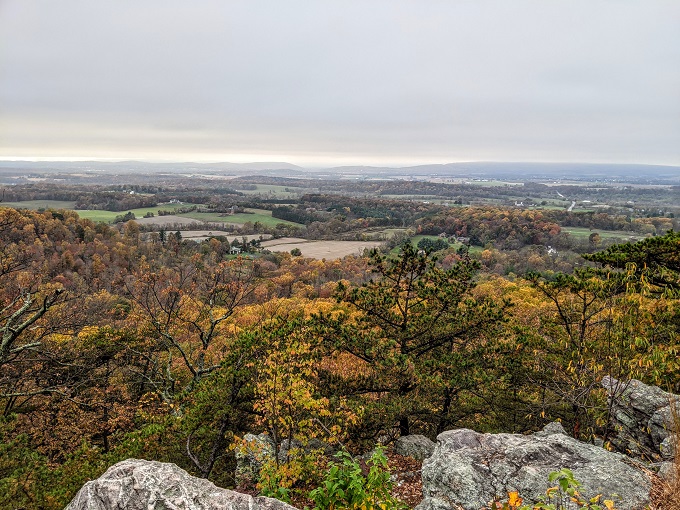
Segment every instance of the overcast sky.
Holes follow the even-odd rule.
[[[0,0],[0,158],[121,158],[214,161],[284,161],[304,165],[365,164],[406,164],[479,160],[510,161],[558,161],[680,164],[680,1],[676,0],[270,0]]]

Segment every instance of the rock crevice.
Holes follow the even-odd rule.
[[[671,434],[673,419],[673,405],[680,411],[680,396],[666,392],[655,386],[651,386],[634,379],[626,382],[618,380],[612,377],[607,376],[602,379],[602,385],[608,393],[611,410],[611,421],[616,429],[617,435],[612,441],[618,450],[633,456],[641,457],[651,461],[670,460],[674,455],[671,446],[674,442]]]

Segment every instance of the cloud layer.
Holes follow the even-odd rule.
[[[0,157],[96,157],[198,160],[286,160],[302,164],[383,163],[388,164],[474,160],[582,161],[680,164],[680,5],[677,1],[579,0],[548,2],[537,0],[452,0],[301,1],[147,0],[98,1],[0,0]]]

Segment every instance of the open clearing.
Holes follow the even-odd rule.
[[[268,227],[274,227],[278,224],[282,224],[303,227],[304,225],[281,219],[273,218],[271,210],[248,208],[245,213],[230,214],[193,211],[176,215],[158,216],[158,210],[171,211],[183,208],[191,207],[198,204],[184,203],[163,203],[153,207],[140,208],[117,212],[101,210],[75,210],[81,218],[88,219],[97,222],[112,223],[116,217],[131,212],[135,215],[136,221],[141,224],[177,226],[187,226],[197,223],[219,223],[239,227],[248,222],[253,223],[258,222]],[[38,209],[65,209],[74,210],[75,202],[47,200],[29,201],[0,203],[2,205],[15,208]],[[143,218],[146,213],[153,213],[155,217]]]
[[[190,240],[198,242],[204,241],[213,237],[225,237],[230,243],[237,239],[240,244],[245,237],[247,243],[253,239],[258,240],[262,239],[265,240],[272,238],[270,234],[260,234],[242,235],[216,230],[212,231],[202,230],[193,230],[191,231],[179,230],[183,240]]]
[[[262,195],[264,196],[269,195],[280,199],[281,198],[285,199],[298,197],[308,192],[315,191],[308,188],[289,186],[257,184],[255,190],[250,190],[242,189],[237,185],[235,189],[247,195]]]
[[[636,241],[646,238],[644,234],[634,232],[618,231],[611,231],[596,229],[591,229],[583,227],[562,227],[561,231],[569,234],[575,237],[580,238],[588,237],[592,234],[595,233],[599,234],[602,238],[608,238],[617,239],[623,241]]]
[[[304,225],[272,217],[272,211],[261,209],[246,209],[247,212],[234,214],[193,212],[187,213],[183,213],[182,216],[200,221],[219,222],[234,225],[242,225],[248,222],[252,223],[259,222],[264,225],[269,227],[273,227],[280,223],[288,225],[293,225],[302,227]]]
[[[147,218],[137,218],[135,221],[141,225],[171,226],[194,226],[198,224],[204,225],[201,221],[181,216],[171,215],[166,215],[164,216],[158,216]]]
[[[111,223],[115,218],[115,217],[124,213],[100,210],[74,210],[80,217],[84,219],[88,219],[95,222],[100,222]]]
[[[361,255],[364,250],[376,247],[382,244],[378,241],[328,241],[324,240],[314,241],[310,241],[298,238],[281,238],[261,243],[262,247],[274,252],[289,252],[296,248],[300,249],[302,256],[319,259],[326,259],[330,260],[342,258],[348,255]]]
[[[104,222],[111,223],[118,216],[131,212],[135,215],[137,221],[141,220],[145,214],[150,213],[157,215],[159,210],[172,211],[185,207],[190,207],[196,204],[170,203],[162,203],[153,207],[139,208],[116,212],[115,211],[95,210],[75,210],[81,218],[89,219],[96,222]],[[167,218],[171,216],[163,216]]]

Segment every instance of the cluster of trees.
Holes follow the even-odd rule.
[[[578,227],[605,230],[613,230],[643,234],[660,235],[679,226],[675,218],[632,218],[628,216],[603,213],[575,213],[564,211],[546,211],[531,209],[484,207],[469,207],[444,209],[415,221],[418,234],[437,235],[442,232],[452,235],[469,237],[471,244],[481,246],[493,244],[495,248],[507,251],[518,250],[525,246],[540,245],[583,252],[589,250],[588,242],[583,243],[562,231],[562,227]]]
[[[651,217],[640,217],[634,218],[630,215],[589,212],[575,213],[563,211],[546,211],[545,213],[548,218],[562,226],[581,227],[604,230],[615,231],[633,232],[645,234],[657,234],[662,235],[669,230],[673,229],[677,230],[680,224],[674,217],[673,213],[669,213],[669,217],[663,217],[659,216]]]
[[[296,206],[285,205],[272,207],[272,216],[278,218],[303,224],[307,226],[306,233],[309,238],[327,238],[350,232],[362,231],[369,228],[390,226],[403,227],[412,225],[414,221],[443,209],[443,207],[416,201],[407,201],[361,198],[333,195],[307,195],[301,197]]]
[[[287,206],[278,206],[272,208],[272,217],[306,225],[311,223],[320,219],[320,215],[315,211],[308,210],[301,205],[294,207],[285,205]]]
[[[434,239],[429,238],[425,237],[418,242],[417,246],[419,249],[429,253],[440,251],[445,249],[449,247],[449,244],[447,240],[442,238]]]
[[[680,373],[677,354],[680,325],[680,235],[674,232],[632,245],[617,246],[591,256],[593,267],[571,273],[530,274],[510,280],[488,273],[466,253],[446,252],[440,261],[429,251],[404,243],[396,256],[348,257],[341,261],[311,260],[282,253],[245,257],[230,256],[227,238],[213,238],[203,243],[184,242],[178,235],[143,239],[133,221],[119,230],[82,219],[70,211],[30,212],[0,209],[0,506],[62,509],[81,484],[122,458],[141,457],[173,462],[222,486],[234,486],[235,450],[246,432],[267,432],[277,446],[316,439],[364,452],[379,438],[388,441],[408,432],[432,436],[449,428],[464,426],[486,431],[526,431],[558,418],[573,435],[585,439],[609,437],[606,398],[598,383],[605,374],[625,380],[633,376],[677,392]],[[297,491],[308,490],[320,477],[325,460],[301,451],[268,468],[268,483]],[[497,219],[517,231],[536,222],[538,232],[550,231],[550,223],[521,211]]]
[[[543,211],[518,209],[506,209],[483,207],[471,207],[463,209],[457,208],[443,210],[432,216],[424,218],[417,223],[417,232],[430,235],[437,235],[442,232],[452,235],[468,237],[473,245],[484,246],[491,243],[498,248],[511,250],[520,248],[526,245],[542,245],[563,246],[567,240],[566,235],[562,234],[560,226],[549,218]]]
[[[75,200],[80,195],[72,186],[68,187],[53,186],[53,185],[46,186],[34,184],[29,185],[4,187],[1,193],[3,202],[12,202],[32,200],[44,200],[67,201]]]
[[[107,185],[65,185],[50,183],[36,183],[7,187],[2,190],[2,201],[9,202],[44,200],[69,201],[75,202],[75,209],[90,210],[104,210],[120,212],[132,209],[154,207],[174,199],[193,204],[221,204],[227,196],[231,200],[240,200],[244,194],[227,187],[215,187],[213,183],[200,184],[193,181],[190,185],[179,182],[164,186],[143,184]]]

